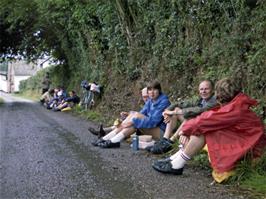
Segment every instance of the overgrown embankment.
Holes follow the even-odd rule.
[[[80,90],[80,84],[81,80],[97,81],[104,86],[104,94],[98,110],[108,117],[112,117],[122,109],[134,109],[138,108],[137,101],[138,91],[146,82],[155,78],[161,81],[165,92],[171,95],[172,99],[194,95],[199,81],[206,78],[211,79],[215,81],[226,76],[232,76],[238,80],[246,93],[260,100],[261,104],[257,111],[262,114],[262,107],[266,105],[266,11],[266,1],[252,0],[228,1],[152,1],[145,0],[109,1],[100,0],[87,2],[83,1],[41,1],[33,1],[34,7],[38,11],[39,23],[48,25],[43,30],[44,37],[49,31],[50,36],[45,38],[48,46],[52,43],[57,46],[53,51],[53,55],[60,60],[62,64],[50,69],[53,85],[63,85],[68,89]],[[35,90],[40,88],[40,79],[33,78],[21,86],[23,90],[31,89]]]

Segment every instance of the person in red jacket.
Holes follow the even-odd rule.
[[[164,173],[169,173],[179,175],[183,173],[184,164],[189,160],[207,144],[211,165],[214,170],[218,173],[228,172],[235,168],[238,161],[248,152],[253,152],[253,157],[259,156],[262,151],[262,146],[261,142],[265,140],[264,127],[262,122],[258,116],[254,112],[250,110],[250,107],[257,105],[257,101],[253,99],[241,92],[239,87],[232,79],[226,78],[217,82],[215,88],[215,94],[219,106],[201,114],[195,118],[192,119],[185,122],[179,134],[180,135],[179,142],[185,146],[172,156],[165,159],[159,160],[153,163],[153,168],[158,171]]]

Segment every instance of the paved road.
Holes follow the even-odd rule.
[[[1,180],[1,187],[0,198],[4,199],[23,198],[27,199],[32,198],[108,198],[122,199],[129,198],[164,198],[191,199],[195,198],[200,199],[228,199],[251,198],[246,195],[233,193],[230,187],[220,185],[208,186],[213,181],[209,173],[205,171],[188,167],[186,169],[183,176],[179,176],[165,175],[158,173],[151,168],[151,163],[157,156],[151,156],[143,151],[134,154],[127,143],[123,143],[120,149],[101,149],[94,147],[90,144],[94,137],[87,132],[87,127],[96,125],[67,113],[55,112],[47,110],[36,103],[30,101],[12,97],[4,93],[0,93],[0,97],[4,98],[5,104],[0,106],[1,158],[0,166]]]

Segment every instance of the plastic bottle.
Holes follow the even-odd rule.
[[[133,151],[138,151],[139,149],[139,139],[137,135],[134,135],[132,138],[132,147]]]

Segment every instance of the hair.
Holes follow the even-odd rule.
[[[160,81],[155,80],[151,82],[150,82],[147,87],[148,90],[155,89],[159,90],[160,94],[161,93],[161,89],[162,91],[161,86],[159,82]]]
[[[204,82],[208,82],[210,84],[211,88],[211,90],[215,90],[214,89],[215,86],[213,81],[208,79],[205,79],[200,82],[200,83]]]
[[[235,81],[234,81],[230,78],[225,78],[218,81],[215,86],[215,90],[216,98],[219,103],[226,103],[231,101],[237,94],[241,92],[241,89],[239,85],[237,85]]]
[[[73,90],[70,91],[70,92],[75,95],[77,93]]]

